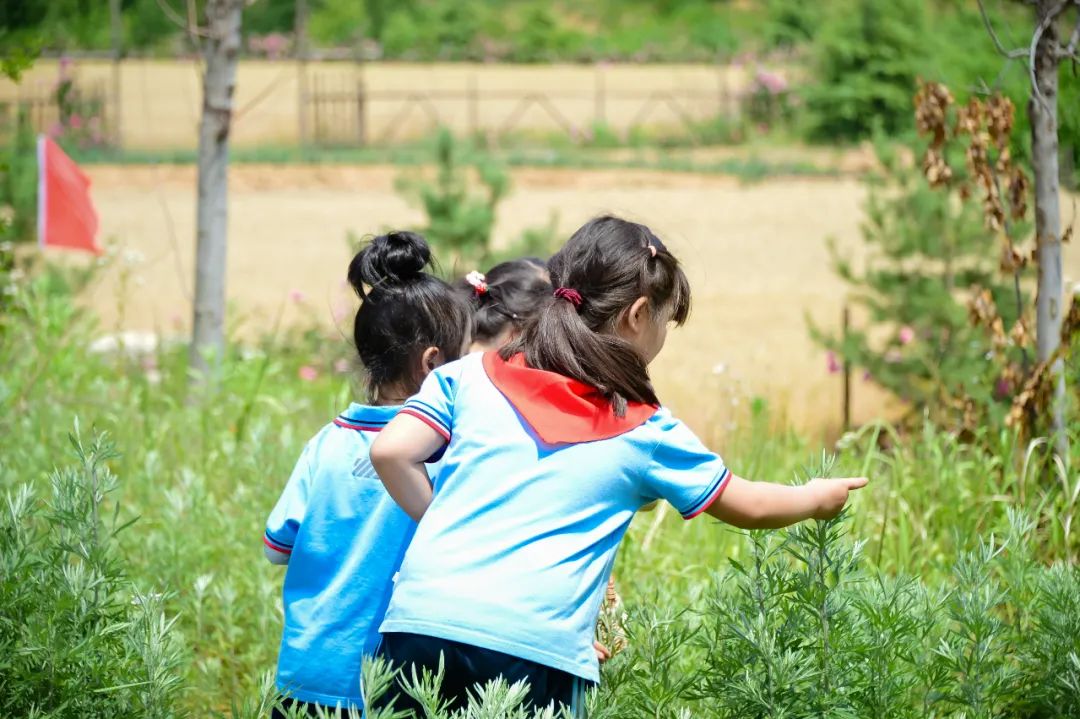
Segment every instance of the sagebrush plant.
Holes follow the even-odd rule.
[[[163,607],[163,596],[152,589],[141,591],[130,582],[118,548],[118,535],[131,523],[122,519],[115,496],[117,481],[107,465],[117,454],[104,434],[83,439],[77,423],[70,437],[77,463],[51,472],[49,498],[38,499],[29,484],[7,491],[0,519],[0,679],[0,716],[136,718],[163,719],[174,717],[181,682],[182,648]]]

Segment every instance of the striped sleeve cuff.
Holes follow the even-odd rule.
[[[711,484],[695,503],[681,513],[684,519],[689,520],[699,515],[703,512],[720,496],[727,485],[732,475],[731,471],[725,467],[715,478]]]
[[[263,539],[264,545],[282,554],[292,554],[292,545],[281,542],[273,538],[269,531],[270,530],[265,530]]]
[[[446,424],[430,406],[419,400],[414,398],[407,401],[400,413],[415,417],[429,426],[447,441],[449,442],[451,435],[450,429]]]

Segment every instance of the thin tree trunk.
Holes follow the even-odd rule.
[[[242,0],[208,0],[206,7],[208,30],[205,46],[204,98],[200,128],[198,156],[197,252],[191,364],[201,378],[211,375],[224,350],[224,339],[227,219],[227,176],[229,139],[241,28]]]
[[[122,136],[121,67],[121,59],[123,55],[123,47],[121,5],[121,0],[109,0],[110,16],[110,27],[112,63],[111,81],[112,85],[112,113],[111,117],[112,129],[112,135],[111,140],[115,149],[119,149],[122,145]]]
[[[1062,256],[1059,183],[1057,106],[1058,100],[1058,78],[1057,35],[1053,22],[1046,20],[1058,4],[1058,0],[1038,0],[1036,10],[1036,25],[1045,28],[1032,57],[1035,82],[1028,105],[1032,136],[1032,161],[1034,176],[1036,229],[1038,261],[1037,330],[1037,358],[1043,363],[1054,355],[1059,346],[1063,315]],[[1050,420],[1057,450],[1065,456],[1069,447],[1064,425],[1064,407],[1065,393],[1063,361],[1059,359],[1053,364],[1051,380],[1054,384]]]

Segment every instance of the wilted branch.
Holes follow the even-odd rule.
[[[155,0],[162,11],[166,18],[186,32],[194,36],[208,38],[212,36],[209,33],[198,26],[194,21],[186,20],[175,10],[168,4],[167,0]]]
[[[1080,18],[1078,18],[1077,23],[1073,30],[1068,44],[1061,48],[1058,53],[1059,58],[1072,58],[1073,60],[1080,61]],[[1078,13],[1080,13],[1080,6],[1078,6]]]
[[[1008,59],[1017,59],[1029,56],[1029,51],[1023,48],[1019,48],[1007,51],[996,33],[985,7],[983,0],[978,0],[978,4],[983,22],[996,48],[1000,54]]]
[[[1042,95],[1039,87],[1036,72],[1037,47],[1047,29],[1051,27],[1056,19],[1070,4],[1069,0],[1063,0],[1046,14],[1033,35],[1028,55],[1029,76],[1032,88],[1032,97],[1045,109],[1049,109],[1045,99]],[[1051,52],[1056,53],[1060,49],[1052,47]]]

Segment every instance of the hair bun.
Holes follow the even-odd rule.
[[[423,278],[425,268],[431,264],[431,250],[425,239],[419,234],[407,231],[393,231],[375,237],[355,255],[348,268],[348,280],[359,295],[365,296],[365,286],[375,290],[405,285]]]

